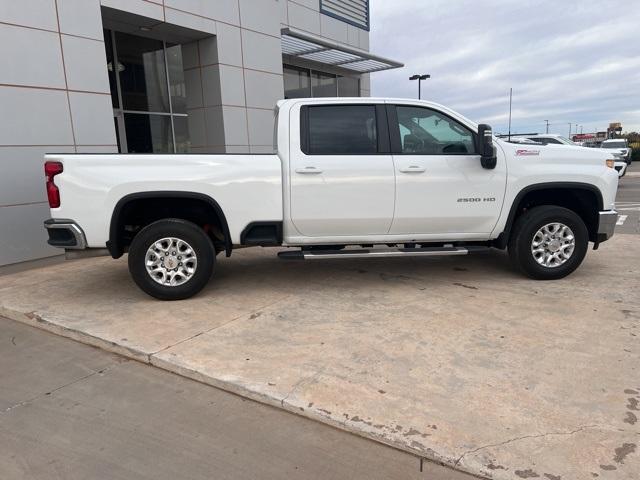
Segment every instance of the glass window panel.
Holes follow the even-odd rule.
[[[357,154],[364,155],[377,153],[377,136],[375,107],[368,105],[359,106],[347,105],[339,105],[335,106],[309,106],[309,154],[324,155],[349,154]]]
[[[112,40],[111,31],[104,29],[103,33],[105,45],[105,49],[109,82],[113,108],[118,108],[119,104],[117,90],[116,74],[117,68],[114,62],[114,57]]]
[[[176,153],[188,153],[190,150],[190,142],[188,128],[188,121],[186,116],[174,116],[173,119],[175,135],[176,149],[175,147]]]
[[[472,132],[460,123],[440,113],[426,108],[398,106],[397,111],[399,133],[403,153],[429,155],[464,154],[475,154],[475,144]]]
[[[306,98],[311,97],[311,85],[310,81],[309,70],[283,65],[284,77],[284,87],[285,99],[296,98]]]
[[[338,77],[338,95],[341,97],[360,97],[360,82],[359,78],[349,77]]]
[[[171,97],[172,107],[173,113],[186,113],[186,91],[181,46],[179,45],[167,46],[166,54],[169,76],[169,89]]]
[[[171,117],[167,115],[139,114],[125,113],[124,118],[128,152],[131,153],[173,153],[173,146],[171,126]]]
[[[124,110],[132,110],[162,112],[169,112],[169,102],[163,45],[161,41],[115,32],[116,46],[119,63],[118,67],[122,92],[123,106]]]
[[[312,97],[337,97],[337,82],[336,75],[327,74],[320,72],[312,71],[311,83],[312,87]]]
[[[119,125],[118,118],[114,116],[115,131],[118,150],[119,153],[122,153],[122,149],[120,135]]]

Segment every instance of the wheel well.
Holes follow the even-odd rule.
[[[189,221],[203,228],[212,240],[217,251],[225,251],[228,257],[231,253],[232,246],[227,222],[223,212],[215,200],[205,195],[193,193],[179,192],[147,192],[127,196],[120,200],[114,209],[111,221],[109,239],[107,246],[113,258],[119,258],[126,250],[137,233],[146,226],[158,220],[165,218],[177,218]]]
[[[518,195],[511,209],[505,228],[496,241],[496,247],[505,248],[515,221],[526,211],[537,206],[548,205],[560,206],[573,211],[584,221],[589,233],[589,240],[596,243],[599,219],[599,212],[602,208],[602,199],[600,194],[594,187],[586,186],[577,186],[567,187],[555,186],[549,187],[533,188],[522,192]]]

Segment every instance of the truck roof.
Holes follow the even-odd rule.
[[[280,100],[276,104],[278,109],[287,108],[298,103],[311,104],[381,104],[385,103],[396,104],[403,104],[415,106],[421,106],[434,109],[443,112],[474,130],[478,128],[478,123],[443,105],[432,101],[407,98],[375,97],[317,97],[315,98],[300,98]]]

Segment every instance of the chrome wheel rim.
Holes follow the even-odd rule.
[[[538,264],[548,268],[556,268],[566,263],[571,257],[575,250],[575,237],[573,232],[568,226],[558,222],[543,225],[534,235],[531,245],[531,253]]]
[[[192,247],[184,240],[174,237],[166,237],[153,242],[148,248],[145,257],[145,264],[147,272],[152,279],[159,284],[172,287],[182,285],[189,281],[195,274],[197,267],[197,257]]]

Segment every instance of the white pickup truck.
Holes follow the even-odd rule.
[[[50,245],[66,249],[68,257],[108,254],[117,259],[127,252],[131,277],[143,291],[159,299],[182,299],[194,295],[210,280],[217,254],[248,246],[298,247],[278,253],[283,258],[313,259],[394,256],[462,255],[481,248],[507,249],[515,266],[534,279],[559,279],[578,268],[591,241],[595,248],[613,235],[617,217],[614,205],[618,179],[612,160],[600,151],[574,147],[512,144],[494,137],[488,125],[479,125],[439,104],[402,99],[348,98],[282,100],[275,109],[277,154],[256,155],[252,154],[50,154],[45,157],[46,183],[52,218],[45,222]]]

